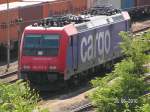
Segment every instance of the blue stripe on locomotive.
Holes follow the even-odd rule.
[[[74,72],[77,68],[77,63],[78,65],[77,61],[78,63],[77,59],[78,57],[77,54],[78,56],[78,52],[77,45],[78,47],[77,39],[78,39],[75,34],[74,36],[70,37],[70,39],[67,51],[67,70],[69,73],[67,74],[74,74]]]
[[[128,25],[127,21],[123,21],[118,23],[110,24],[105,26],[101,26],[96,28],[90,29],[88,31],[84,31],[78,34],[71,37],[71,43],[69,49],[68,47],[67,60],[67,66],[70,73],[70,74],[74,74],[74,72],[80,72],[95,66],[101,64],[105,62],[113,59],[120,56],[121,54],[119,46],[121,39],[118,34],[121,31],[128,31]]]

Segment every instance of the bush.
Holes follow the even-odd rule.
[[[0,112],[31,112],[35,109],[36,109],[37,102],[39,97],[34,91],[29,88],[28,84],[24,82],[24,83],[20,81],[17,82],[12,84],[2,83],[0,83]]]
[[[98,88],[95,92],[90,95],[90,97],[92,100],[94,105],[96,105],[98,111],[101,112],[122,112],[126,110],[127,109],[131,110],[133,112],[139,104],[140,106],[142,103],[141,99],[139,99],[139,96],[143,95],[145,91],[148,91],[148,85],[144,82],[142,78],[137,78],[135,74],[133,74],[134,68],[134,63],[131,61],[127,61],[123,60],[121,63],[117,64],[116,68],[113,72],[113,74],[112,74],[108,74],[105,78],[94,80],[92,82],[93,86]],[[112,78],[112,75],[116,76],[115,77],[114,79],[110,79]],[[100,85],[97,84],[99,83]],[[126,69],[123,69],[124,68]]]
[[[137,38],[135,39],[130,37],[128,33],[123,32],[121,33],[123,42],[121,46],[123,52],[126,56],[126,58],[119,63],[115,65],[115,70],[111,73],[106,75],[106,77],[102,78],[98,78],[95,80],[90,81],[92,82],[93,86],[97,88],[94,92],[90,94],[90,98],[93,104],[98,108],[95,109],[99,112],[149,112],[150,98],[150,96],[148,96],[144,94],[150,91],[149,85],[144,81],[144,75],[147,71],[148,70],[142,66],[147,62],[148,62],[148,56],[144,53],[145,48],[147,51],[149,48],[149,41],[143,41],[143,38]]]
[[[145,52],[146,49],[146,51],[150,50],[150,40],[149,42],[150,38],[149,40],[148,35],[149,34],[150,37],[150,33],[146,34],[141,36],[141,37],[134,38],[130,37],[128,33],[122,32],[121,31],[120,36],[122,36],[122,39],[123,41],[121,45],[122,51],[127,57],[127,59],[131,59],[135,64],[135,70],[136,74],[144,74],[142,73],[146,72],[144,66],[143,68],[143,63],[144,65],[147,61],[148,63],[148,55],[147,55],[143,52]]]
[[[140,97],[142,101],[142,104],[144,105],[142,105],[136,108],[138,109],[135,111],[140,112],[149,112],[150,110],[150,94],[147,94],[145,95],[141,97]]]

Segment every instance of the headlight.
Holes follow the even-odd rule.
[[[55,66],[49,66],[49,69],[52,70],[56,70],[57,67]]]
[[[25,70],[29,70],[30,68],[30,66],[28,65],[24,65],[23,68]]]

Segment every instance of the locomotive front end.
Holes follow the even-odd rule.
[[[20,71],[19,78],[30,81],[30,82],[35,83],[40,83],[53,82],[58,80],[62,80],[64,76],[63,76],[65,68],[65,59],[62,55],[62,53],[65,54],[65,48],[64,50],[65,44],[64,45],[60,44],[63,42],[64,43],[66,42],[66,38],[64,38],[64,36],[63,31],[59,29],[53,30],[43,28],[39,28],[27,27],[24,32],[21,42],[20,51],[19,70]]]

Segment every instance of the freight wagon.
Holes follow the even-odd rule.
[[[97,7],[86,13],[88,14],[78,16],[72,15],[67,15],[63,17],[53,17],[42,20],[40,23],[36,23],[25,28],[24,32],[22,36],[20,47],[19,70],[19,78],[30,81],[31,84],[46,85],[52,85],[51,83],[56,85],[58,80],[58,83],[63,82],[69,81],[73,82],[77,79],[85,75],[85,71],[90,73],[91,69],[95,69],[104,63],[122,56],[120,47],[119,46],[121,39],[118,33],[121,31],[130,31],[130,18],[127,12],[121,12],[117,10],[107,8],[103,7]],[[101,12],[101,8],[106,9],[105,12]],[[94,12],[96,9],[97,13]]]
[[[97,6],[101,5],[105,5],[106,6],[111,5],[115,8],[124,9],[128,9],[141,6],[146,6],[150,5],[150,1],[148,0],[93,0],[94,5],[99,5]]]
[[[0,0],[0,4],[7,3],[7,0]],[[8,2],[15,2],[20,1],[22,0],[8,0]]]
[[[136,19],[141,19],[145,17],[149,17],[150,13],[150,0],[95,0],[94,3],[96,5],[104,5],[106,6],[111,5],[115,8],[118,8],[129,12],[130,15],[133,20]]]

